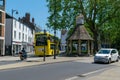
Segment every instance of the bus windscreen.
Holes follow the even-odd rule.
[[[36,38],[36,46],[42,46],[47,45],[47,36],[43,34],[40,34],[35,36]]]

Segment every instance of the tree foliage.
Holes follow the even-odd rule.
[[[76,24],[75,25],[76,18],[81,12],[84,16],[86,27],[93,33],[94,43],[94,50],[98,50],[98,46],[99,34],[106,36],[106,35],[102,33],[105,33],[105,31],[103,30],[111,28],[111,31],[113,31],[113,29],[117,29],[116,27],[120,28],[118,24],[120,23],[119,21],[116,21],[120,19],[119,10],[120,12],[120,0],[47,0],[48,4],[49,11],[50,15],[48,18],[48,24],[47,22],[48,27],[52,28],[61,29],[69,29],[74,28]],[[117,33],[119,32],[113,33],[113,32],[109,34],[112,35],[113,40],[114,39],[118,36],[114,37],[113,35],[119,34]],[[110,30],[105,30],[108,31]]]

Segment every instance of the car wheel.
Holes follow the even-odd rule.
[[[117,63],[119,60],[119,56],[116,61]]]
[[[94,63],[97,63],[95,60]]]
[[[109,65],[111,63],[111,59],[109,59],[108,62]]]

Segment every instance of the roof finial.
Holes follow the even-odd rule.
[[[83,25],[84,23],[84,17],[81,13],[80,15],[76,17],[76,25]]]

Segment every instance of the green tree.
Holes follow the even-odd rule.
[[[118,49],[120,49],[120,42],[119,44],[120,40],[119,41],[120,37],[119,34],[120,36],[120,20],[119,22],[120,18],[120,14],[119,16],[120,12],[120,10],[118,9],[118,11],[114,14],[113,15],[115,16],[103,24],[102,28],[101,26],[102,30],[102,39],[104,43],[105,39],[108,43],[109,41],[110,47],[114,47]],[[119,3],[119,2],[112,5],[114,5],[114,9],[115,9],[120,8],[119,4],[118,6]]]
[[[61,29],[66,29],[64,28],[69,29],[74,28],[77,15],[78,16],[81,12],[84,16],[85,22],[87,28],[89,28],[89,30],[93,33],[94,43],[94,53],[97,49],[98,51],[98,46],[99,34],[105,26],[103,25],[107,24],[111,25],[110,21],[114,20],[119,16],[118,11],[120,11],[120,0],[47,0],[48,4],[49,11],[50,15],[48,18],[48,27],[52,28]]]
[[[115,17],[117,18],[110,21],[112,28],[111,26],[111,31],[108,32],[112,35],[111,36],[110,38],[112,47],[115,47],[120,50],[120,23],[119,19],[120,21],[120,16],[117,17]],[[118,15],[120,14],[120,10],[118,13]]]

